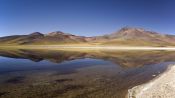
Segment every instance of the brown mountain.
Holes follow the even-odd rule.
[[[126,27],[121,29],[117,32],[115,32],[111,34],[100,36],[90,37],[78,36],[67,33],[61,32],[62,31],[52,32],[47,34],[43,34],[38,32],[35,32],[31,34],[27,35],[18,35],[3,37],[0,38],[0,44],[17,45],[31,45],[35,44],[40,45],[61,44],[83,44],[81,43],[95,44],[93,43],[100,45],[124,45],[143,46],[174,46],[175,44],[175,35],[170,35],[162,34],[150,31],[147,31],[143,29],[137,28],[130,28]]]
[[[25,35],[18,35],[3,37],[0,38],[0,44],[10,44],[25,45],[36,44],[40,45],[39,44],[43,45],[44,43],[44,45],[49,44],[58,44],[73,43],[79,43],[86,42],[85,37],[77,36],[70,34],[65,33],[58,31],[56,32],[52,32],[44,35],[44,34],[37,32],[31,33],[33,34]]]
[[[150,31],[147,31],[143,29],[137,28],[130,28],[126,27],[121,29],[117,32],[115,32],[111,34],[97,37],[96,38],[95,42],[99,42],[103,44],[104,45],[141,45],[145,46],[146,45],[151,46],[149,45],[154,46],[162,46],[173,45],[174,47],[175,43],[175,35],[170,35],[162,34]]]

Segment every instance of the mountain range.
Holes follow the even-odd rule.
[[[68,33],[60,32],[62,31],[51,32],[47,34],[43,34],[39,32],[35,32],[28,35],[15,35],[3,37],[0,37],[0,45],[55,45],[78,44],[82,44],[99,45],[103,45],[122,46],[175,46],[175,35],[170,35],[158,33],[157,32],[147,31],[143,29],[139,28],[135,28],[125,27],[118,31],[110,34],[99,36],[89,37],[73,35]]]

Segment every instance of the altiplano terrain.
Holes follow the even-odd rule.
[[[175,36],[173,35],[171,35],[163,34],[138,28],[134,28],[124,27],[118,31],[110,34],[99,36],[87,37],[83,36],[79,36],[67,33],[61,32],[62,31],[51,32],[47,34],[43,34],[39,32],[35,32],[28,35],[15,35],[3,37],[0,37],[0,45],[72,45],[77,46],[75,45],[82,46],[125,46],[156,46],[160,47],[171,46],[175,46]]]

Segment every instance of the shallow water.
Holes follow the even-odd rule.
[[[175,64],[175,52],[171,51],[104,51],[100,50],[92,51],[74,51],[52,50],[26,50],[22,49],[14,50],[6,50],[0,49],[0,98],[125,98],[129,89],[137,85],[139,85],[149,81],[153,79],[158,75],[163,72],[167,69],[167,65],[171,64]]]

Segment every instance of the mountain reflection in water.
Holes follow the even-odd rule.
[[[128,89],[133,87],[144,83],[155,78],[154,75],[158,76],[157,75],[163,72],[167,69],[167,65],[174,64],[175,58],[175,52],[171,51],[107,51],[103,50],[85,51],[74,51],[52,50],[35,50],[13,49],[0,49],[0,98],[125,98],[127,94]]]

